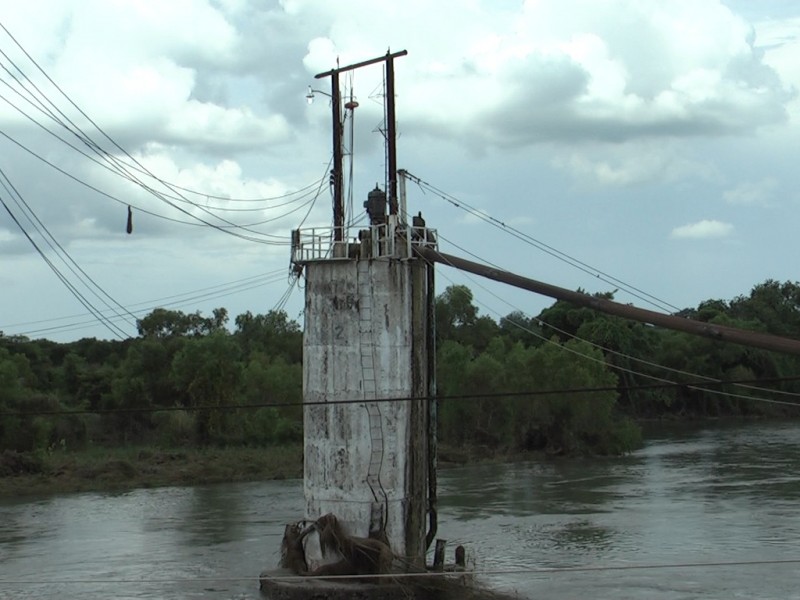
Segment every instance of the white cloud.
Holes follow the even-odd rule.
[[[345,6],[324,0],[113,0],[31,0],[5,3],[0,19],[66,92],[118,142],[164,180],[214,195],[247,198],[277,196],[327,177],[330,154],[330,112],[327,97],[308,107],[303,98],[308,84],[326,91],[331,82],[312,78],[318,72],[407,48],[408,56],[396,60],[399,164],[466,202],[522,227],[530,222],[500,216],[531,215],[546,228],[541,233],[571,254],[627,269],[638,285],[653,274],[641,265],[657,263],[683,278],[688,255],[701,248],[709,265],[736,264],[726,272],[748,286],[777,264],[790,276],[799,214],[784,191],[798,189],[797,170],[792,161],[800,115],[800,61],[800,17],[748,23],[717,0],[540,0],[523,3],[480,0],[349,0]],[[241,267],[240,256],[259,269],[276,256],[284,268],[289,250],[229,237],[206,226],[190,226],[147,215],[145,209],[186,223],[190,217],[85,160],[0,103],[0,129],[64,169],[121,199],[119,204],[86,190],[0,139],[4,167],[28,202],[62,243],[86,249],[85,261],[110,260],[105,248],[114,248],[125,269],[108,268],[108,281],[124,294],[176,283],[175,274],[199,271],[205,279],[187,287],[203,288],[209,275]],[[382,68],[377,64],[341,78],[361,102],[355,121],[353,205],[359,215],[364,195],[383,177],[382,96]],[[460,243],[461,233],[477,254],[499,263],[528,255],[513,249],[511,238],[486,225],[463,226],[461,211],[410,188],[409,211],[423,210],[429,224]],[[256,223],[258,232],[287,237],[308,209],[265,223],[318,195],[314,185],[301,202],[289,205],[237,203],[186,193],[201,206],[180,205],[193,215],[212,220],[204,209],[249,207],[253,212],[218,212],[235,223]],[[640,223],[677,223],[673,238],[733,236],[733,223],[747,222],[748,253],[721,252],[723,244],[678,244],[652,237]],[[0,244],[7,255],[29,256],[33,251],[13,224],[0,215]],[[83,126],[90,127],[18,52],[13,57],[56,103]],[[326,182],[305,225],[330,224],[330,191]],[[698,202],[726,200],[726,221],[700,220]],[[0,312],[11,315],[26,305],[25,295],[0,294]],[[0,271],[3,281],[27,282],[32,276],[10,264]],[[753,219],[749,205],[770,203],[771,219]],[[125,235],[126,204],[134,205],[134,236]],[[551,281],[574,289],[583,283],[564,282],[565,271],[559,263]],[[262,311],[270,299],[267,291],[246,309]],[[641,260],[629,261],[631,244],[643,250]],[[0,32],[0,49],[14,51],[13,43]],[[755,2],[750,14],[768,12]],[[57,311],[49,303],[38,310]]]
[[[765,53],[763,61],[778,73],[783,81],[793,89],[794,96],[787,106],[790,117],[794,123],[800,123],[800,97],[797,93],[800,88],[800,62],[796,59],[800,52],[800,17],[778,20],[772,19],[758,22],[755,26],[757,34],[757,47]]]
[[[180,112],[174,112],[165,130],[165,139],[174,143],[182,143],[192,146],[201,146],[217,151],[224,149],[253,148],[266,144],[273,144],[288,141],[291,137],[291,131],[288,123],[282,115],[272,115],[266,118],[259,118],[248,108],[232,108],[226,109],[214,104],[188,101]]]
[[[42,3],[38,11],[49,15],[35,35],[21,9],[9,21],[21,29],[47,70],[91,116],[133,145],[156,141],[232,149],[288,142],[290,122],[299,123],[302,107],[287,86],[305,87],[292,76],[301,59],[308,74],[384,53],[387,47],[411,50],[397,67],[400,111],[404,133],[445,137],[467,143],[477,151],[484,146],[522,146],[544,141],[568,142],[594,140],[617,142],[630,139],[712,135],[747,132],[785,119],[789,90],[753,47],[752,28],[717,1],[674,0],[667,4],[654,0],[573,1],[539,0],[503,10],[482,2],[408,0],[402,11],[389,2],[353,0],[346,11],[335,11],[327,1],[287,0],[268,8],[242,1],[178,0],[163,5],[129,0],[88,0],[78,3]],[[354,79],[362,97],[373,94],[381,79],[381,68],[359,70]],[[793,73],[789,54],[767,53],[788,77]],[[259,110],[242,105],[241,88],[261,97]],[[283,93],[261,91],[271,81]],[[153,140],[141,139],[145,129]]]
[[[563,2],[541,0],[525,4],[516,28],[500,34],[487,28],[471,33],[477,41],[467,48],[455,48],[437,56],[436,69],[427,71],[414,64],[415,72],[408,76],[410,105],[418,131],[435,131],[440,135],[462,136],[474,144],[513,146],[546,141],[606,140],[615,141],[644,137],[699,136],[746,132],[786,119],[785,106],[791,95],[785,85],[752,46],[752,29],[718,2],[675,1],[668,3],[650,1],[572,2],[566,10]],[[479,23],[483,18],[478,4],[468,4],[466,8]]]
[[[19,41],[26,47],[29,37],[34,39],[32,54],[65,93],[101,127],[133,151],[150,142],[182,144],[210,149],[247,149],[259,144],[284,143],[291,137],[286,117],[280,113],[258,114],[249,106],[237,105],[225,88],[236,83],[235,65],[242,60],[240,36],[223,13],[207,0],[178,0],[162,3],[121,0],[113,3],[102,0],[87,0],[79,3],[43,3],[42,13],[53,13],[42,25],[50,30],[33,35],[24,24],[25,18],[22,13],[11,15],[9,29],[20,29]],[[3,47],[12,50],[12,58],[31,78],[46,96],[85,129],[92,129],[89,124],[19,50],[4,42]],[[198,100],[194,95],[200,78],[206,88],[216,86],[218,92],[214,102]],[[0,122],[25,123],[25,119],[12,109],[0,106]],[[21,98],[11,95],[16,105],[40,119],[41,115]],[[210,83],[209,74],[232,68],[223,82]],[[47,40],[49,47],[41,47],[41,40]],[[236,6],[226,5],[225,9],[232,10]]]
[[[466,213],[459,219],[459,223],[467,225],[475,225],[483,223],[491,219],[490,213],[484,209],[474,209],[474,211]]]
[[[764,206],[769,204],[778,186],[777,180],[773,177],[767,177],[758,181],[752,181],[744,182],[724,192],[723,197],[726,202],[739,205],[759,205]]]
[[[673,229],[671,233],[671,238],[702,239],[719,238],[726,237],[732,234],[734,229],[734,225],[715,220],[703,220],[698,222],[684,225]]]
[[[673,140],[658,142],[647,140],[633,140],[623,144],[583,144],[576,148],[566,149],[556,154],[552,160],[553,166],[571,173],[575,177],[608,186],[627,186],[652,181],[666,183],[688,178],[714,179],[715,173],[707,160],[687,155],[685,150]]]

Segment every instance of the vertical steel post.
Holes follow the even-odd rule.
[[[332,99],[333,159],[332,181],[333,187],[333,212],[334,242],[343,242],[344,214],[343,166],[342,132],[339,72],[333,72],[331,75]]]
[[[332,85],[333,141],[334,150],[332,180],[334,191],[334,213],[335,241],[342,241],[344,218],[343,163],[341,109],[341,102],[338,75],[342,73],[381,62],[385,62],[387,66],[387,92],[386,105],[388,126],[387,135],[387,164],[389,188],[388,192],[390,213],[396,215],[398,211],[397,192],[396,143],[394,77],[393,58],[407,55],[407,51],[403,51],[392,53],[388,52],[384,56],[341,67],[315,75],[316,79],[332,76]]]
[[[393,57],[387,51],[386,62],[386,95],[387,117],[387,160],[389,196],[389,215],[398,215],[397,169],[396,144],[395,98]]]

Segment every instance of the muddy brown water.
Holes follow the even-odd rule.
[[[625,458],[478,465],[443,470],[440,474],[440,536],[449,540],[449,547],[465,545],[483,584],[527,598],[691,599],[732,598],[800,598],[800,424],[761,424],[713,426],[652,434],[643,450]],[[41,599],[259,599],[257,573],[276,564],[283,525],[302,516],[302,485],[300,481],[268,482],[138,490],[122,493],[90,493],[0,500],[0,598]]]

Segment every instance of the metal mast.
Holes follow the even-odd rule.
[[[387,92],[386,97],[388,166],[389,196],[389,214],[397,214],[398,210],[395,115],[394,82],[393,59],[407,55],[407,50],[393,53],[388,52],[383,56],[326,71],[315,75],[315,80],[331,76],[332,102],[333,147],[333,166],[332,170],[333,202],[334,242],[341,242],[344,228],[344,191],[342,138],[341,105],[339,74],[381,62],[385,62],[387,71]]]

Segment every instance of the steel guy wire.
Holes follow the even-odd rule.
[[[679,312],[680,309],[642,290],[589,265],[549,245],[544,243],[490,215],[471,206],[467,203],[439,189],[407,171],[409,178],[422,188],[426,188],[457,208],[461,209],[507,233],[584,272],[613,285],[619,286],[630,294],[662,310],[667,306]]]
[[[527,328],[521,324],[515,324],[521,329],[529,333],[535,337],[547,343],[556,345],[566,351],[590,361],[600,363],[612,369],[663,383],[676,383],[667,379],[635,370],[619,365],[608,363],[603,359],[592,357],[567,346],[560,344],[545,336]],[[706,379],[712,382],[719,382],[720,380],[668,367],[609,349],[574,335],[562,331],[557,328],[547,325],[557,331],[572,338],[586,343],[595,348],[614,354],[654,367],[679,374],[688,375],[700,379]],[[713,390],[707,390],[683,383],[681,387],[742,399],[774,404],[786,404],[794,406],[794,403],[788,403],[777,400],[756,397]],[[478,301],[482,306],[498,316],[498,312]],[[793,397],[800,397],[800,394],[792,392],[780,392]],[[763,390],[759,388],[749,388],[758,391],[774,393],[773,390]],[[480,288],[497,297],[480,284],[476,284]],[[475,283],[475,279],[468,274],[464,274],[469,279]],[[516,309],[522,311],[507,301],[501,300]],[[440,239],[447,241],[439,234]],[[450,282],[454,282],[445,276]]]
[[[112,321],[104,317],[100,311],[74,286],[58,268],[46,255],[25,229],[19,221],[1,195],[0,202],[8,213],[12,219],[32,245],[36,251],[58,278],[84,307],[88,310],[116,337],[121,340],[129,337],[124,331],[114,325]],[[8,188],[4,182],[0,181],[0,184],[9,192]]]
[[[154,305],[152,301],[134,304],[132,307],[147,305],[147,307],[133,310],[134,314],[145,315],[157,308],[180,305],[190,302],[225,297],[273,284],[284,279],[286,270],[281,269],[270,278],[262,281],[251,281],[247,283],[241,283],[231,287],[213,292],[209,292],[185,298],[185,294],[177,295],[163,299],[181,298],[165,304]],[[28,330],[18,335],[30,336],[56,332],[63,333],[85,329],[95,321],[82,321],[75,323],[69,323],[36,329]],[[11,325],[0,325],[0,330],[20,327],[24,325],[42,323],[63,320],[70,318],[81,318],[85,315],[76,315],[69,317],[64,317],[21,324]],[[276,277],[277,273],[281,275]]]
[[[278,402],[244,403],[215,406],[169,406],[159,407],[103,408],[60,409],[0,412],[0,417],[12,417],[23,418],[39,416],[74,416],[98,414],[143,414],[159,412],[176,412],[229,411],[265,408],[296,408],[356,405],[360,407],[366,402],[385,404],[427,401],[460,401],[499,399],[503,398],[516,399],[534,398],[545,396],[594,394],[627,390],[682,388],[709,391],[711,386],[729,384],[738,382],[725,382],[691,383],[666,381],[662,383],[621,386],[605,386],[482,393],[378,398],[365,398],[300,402]],[[790,402],[764,399],[769,403],[800,409],[800,402]],[[787,381],[798,381],[799,377],[765,380],[753,380],[777,383]],[[746,397],[747,400],[763,401],[756,397]]]
[[[60,136],[35,119],[12,102],[5,96],[0,93],[0,98],[35,125],[67,146],[108,171],[135,185],[140,184],[128,174],[109,164],[107,160],[101,160],[91,155]],[[297,194],[297,198],[282,203],[264,207],[238,208],[211,206],[206,205],[205,209],[224,212],[255,212],[272,210],[293,204],[310,196],[314,191],[308,191],[317,186],[318,180],[296,192],[282,196],[282,198]],[[164,197],[191,205],[199,208],[203,206],[182,196],[161,192]],[[130,168],[143,172],[143,170],[136,168],[132,165],[125,163]],[[5,80],[0,79],[1,84],[10,85]],[[212,196],[219,199],[226,199],[220,196]],[[245,224],[238,226],[243,227],[253,226]],[[19,94],[18,90],[12,89],[15,93]],[[30,99],[22,98],[30,103]],[[41,111],[40,107],[34,107]],[[22,145],[19,141],[15,143]],[[205,197],[212,197],[210,194]],[[104,154],[101,158],[106,158]],[[192,192],[198,194],[201,192]]]
[[[207,225],[228,234],[245,239],[255,240],[241,234],[222,228],[216,224],[208,222],[176,205],[161,193],[143,182],[127,171],[127,165],[106,151],[84,134],[85,137],[77,136],[93,150],[120,169],[129,179],[156,197],[174,208]],[[157,177],[116,142],[63,91],[21,45],[1,22],[0,26],[26,56],[44,76],[85,119],[95,127],[100,134],[151,177],[169,189],[168,183]],[[272,236],[243,227],[237,225],[219,216],[212,213],[201,205],[193,204],[193,206],[226,224],[249,232],[268,237]],[[23,71],[14,65],[18,70]]]
[[[558,567],[537,566],[506,568],[467,569],[459,572],[434,571],[374,574],[368,575],[370,579],[408,580],[419,579],[456,579],[474,576],[526,574],[530,575],[545,574],[564,574],[656,570],[670,570],[706,568],[718,569],[735,567],[796,565],[800,564],[800,558],[780,559],[712,561],[688,561],[672,563],[654,563],[590,565]],[[114,579],[90,578],[36,579],[24,578],[0,579],[0,585],[61,585],[112,584],[127,583],[131,584],[235,582],[254,581],[262,577],[254,575],[202,577],[187,577]],[[265,580],[278,582],[319,581],[334,580],[341,581],[365,579],[365,575],[327,575],[317,578],[299,575],[275,575],[263,577]],[[481,591],[480,586],[476,586],[476,591]],[[469,589],[468,583],[464,589]]]
[[[4,137],[22,149],[70,179],[83,186],[124,206],[133,206],[138,211],[153,217],[180,224],[198,227],[207,226],[225,230],[220,226],[211,224],[193,215],[180,207],[174,207],[179,211],[192,217],[201,222],[184,221],[148,210],[103,191],[95,186],[84,181],[51,162],[4,132],[0,130],[0,136]],[[282,236],[270,235],[270,237],[278,238],[282,241],[272,241],[253,237],[233,232],[229,232],[234,236],[245,240],[268,245],[286,246],[290,244],[288,236]]]

